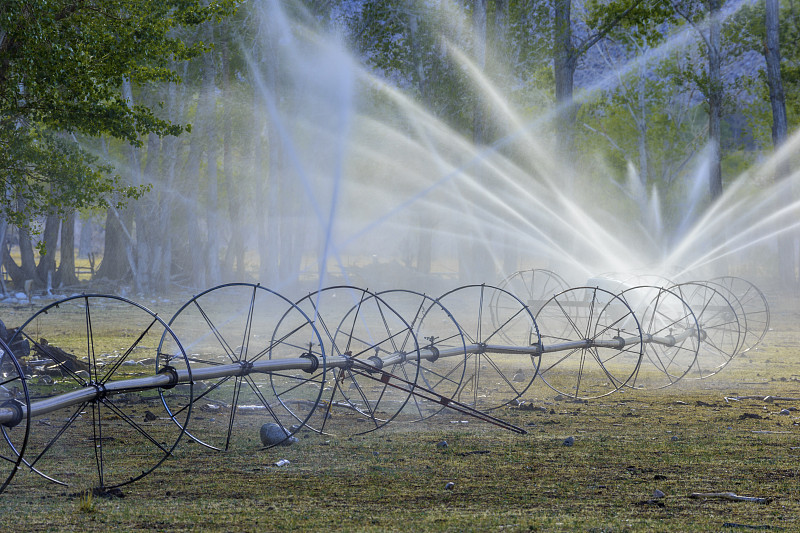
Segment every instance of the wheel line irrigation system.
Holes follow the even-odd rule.
[[[674,284],[662,278],[610,276],[590,279],[583,287],[571,287],[553,271],[534,269],[514,273],[498,285],[465,285],[435,298],[408,289],[374,292],[350,286],[327,287],[294,302],[258,284],[229,283],[204,291],[185,303],[168,322],[134,301],[112,295],[85,294],[64,299],[40,309],[11,335],[2,347],[0,394],[0,493],[8,486],[17,470],[26,469],[60,485],[72,485],[88,475],[97,489],[106,490],[136,481],[154,470],[173,453],[183,435],[210,449],[226,450],[246,442],[261,429],[264,447],[290,443],[299,430],[348,436],[373,431],[391,422],[420,422],[449,409],[521,434],[526,431],[495,416],[498,408],[518,404],[537,378],[559,394],[578,399],[597,398],[620,391],[664,388],[684,379],[705,379],[719,372],[737,355],[756,347],[769,328],[769,307],[763,293],[747,280],[731,277]],[[277,430],[277,437],[263,438],[268,425]]]

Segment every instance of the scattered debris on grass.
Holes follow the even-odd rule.
[[[771,498],[766,498],[742,496],[737,495],[732,492],[713,492],[709,493],[693,493],[688,497],[697,499],[701,498],[712,499],[723,499],[732,501],[736,501],[758,503],[770,503]]]

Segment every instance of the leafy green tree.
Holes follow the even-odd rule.
[[[752,125],[763,132],[770,131],[773,149],[777,151],[787,138],[791,125],[796,126],[798,104],[797,89],[800,84],[800,55],[796,46],[800,40],[800,16],[798,12],[799,3],[795,0],[765,0],[740,9],[730,27],[730,33],[735,36],[736,42],[743,49],[756,51],[764,56],[766,68],[758,72],[753,82],[756,101],[750,108]],[[797,262],[794,252],[797,235],[783,231],[778,237],[779,260],[778,265],[780,280],[788,287],[798,287]],[[785,178],[792,172],[788,161],[784,159],[776,164],[774,177],[777,182]],[[782,194],[776,200],[776,211],[793,201],[793,194]]]
[[[572,14],[572,0],[553,0],[552,25],[552,53],[556,104],[559,110],[559,120],[556,127],[556,143],[558,152],[566,159],[573,151],[574,129],[578,108],[573,98],[575,73],[580,59],[611,32],[624,25],[630,27],[638,21],[648,21],[664,16],[664,9],[660,0],[590,0],[587,4],[587,17],[582,21],[587,31],[578,37],[575,31],[577,23]]]
[[[201,42],[189,46],[174,35],[177,28],[194,27],[210,19],[226,16],[236,8],[236,0],[60,0],[5,0],[0,6],[0,179],[3,189],[0,199],[0,209],[10,223],[25,227],[36,217],[88,207],[106,206],[116,201],[137,197],[145,189],[125,185],[113,172],[75,142],[72,133],[93,136],[108,135],[138,146],[147,134],[178,135],[187,128],[159,118],[152,108],[142,105],[129,105],[120,89],[125,79],[135,86],[153,81],[178,82],[180,77],[170,68],[173,60],[185,60],[200,54],[206,46]]]

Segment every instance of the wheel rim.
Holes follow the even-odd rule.
[[[0,407],[8,407],[19,414],[8,424],[0,425],[4,437],[0,442],[0,480],[5,473],[5,478],[0,485],[0,494],[5,490],[16,472],[25,453],[30,429],[30,397],[24,371],[13,353],[4,341],[0,340],[0,349],[2,353],[0,357]],[[24,412],[18,410],[24,408]]]
[[[434,351],[448,356],[441,356],[432,361],[422,356],[419,360],[407,359],[406,364],[419,367],[414,373],[418,373],[417,385],[446,398],[454,399],[461,387],[464,379],[466,354],[464,336],[458,324],[448,309],[438,301],[426,295],[414,291],[398,289],[380,292],[378,296],[403,316],[413,330],[423,350]],[[441,404],[422,400],[412,395],[407,408],[416,413],[420,422],[441,412],[444,408]]]
[[[659,342],[645,342],[643,362],[629,386],[633,388],[656,389],[664,388],[672,385],[688,374],[696,363],[699,350],[699,326],[690,306],[675,293],[661,287],[653,286],[641,286],[628,289],[620,294],[637,316],[645,338],[666,339],[671,338],[675,344],[666,344]]]
[[[696,363],[692,371],[686,377],[698,379],[703,379],[714,375],[724,368],[738,352],[742,336],[742,327],[737,313],[733,305],[721,292],[708,283],[694,282],[686,282],[670,288],[670,290],[677,293],[691,308],[697,320],[701,335],[700,347]]]
[[[467,346],[484,345],[488,347],[493,344],[509,344],[516,347],[539,346],[541,341],[536,321],[527,305],[511,292],[489,285],[466,285],[443,294],[438,301],[451,310],[464,335]],[[540,355],[510,355],[486,351],[468,354],[464,361],[465,376],[456,400],[483,411],[493,410],[517,401],[531,386],[539,369]]]
[[[559,394],[579,399],[589,399],[601,397],[614,393],[634,380],[643,356],[642,332],[637,317],[627,303],[614,293],[595,287],[580,287],[570,289],[552,298],[542,308],[536,316],[536,320],[542,333],[542,341],[544,348],[539,374],[546,384]],[[617,337],[629,340],[621,347],[617,347],[615,341]]]
[[[194,379],[195,392],[193,401],[195,413],[187,434],[201,445],[218,450],[227,450],[234,446],[265,445],[269,447],[285,442],[305,424],[319,400],[323,382],[306,379],[303,370],[286,369],[268,373],[253,371],[253,365],[266,360],[272,361],[293,358],[309,353],[316,359],[321,376],[325,374],[324,355],[320,350],[321,341],[310,319],[291,302],[282,296],[257,284],[243,283],[230,283],[211,288],[192,298],[174,314],[168,324],[183,341],[196,376],[200,370],[227,365],[239,365],[242,372],[206,379]],[[257,438],[264,423],[277,424],[283,431],[284,438],[263,443]],[[185,405],[171,406],[171,396],[163,395],[164,404],[176,421]],[[287,408],[294,400],[298,404],[292,409]]]
[[[404,410],[411,394],[409,390],[401,390],[376,380],[380,374],[363,371],[371,365],[370,356],[385,357],[395,352],[407,354],[407,359],[419,359],[419,344],[412,328],[399,313],[372,292],[353,286],[332,286],[310,294],[297,302],[297,306],[313,319],[331,361],[320,408],[316,410],[308,425],[317,432],[350,435],[367,433],[381,428],[393,420],[418,420],[412,409]],[[419,375],[419,365],[411,367],[401,362],[385,366],[381,370],[396,375],[415,386]],[[359,367],[338,364],[350,358]],[[319,379],[314,374],[311,379]]]
[[[763,292],[750,282],[742,278],[731,276],[724,276],[710,280],[726,288],[738,299],[746,320],[746,325],[744,338],[738,352],[740,354],[747,352],[762,342],[770,326],[770,311],[768,302]]]
[[[18,329],[11,343],[27,341],[38,364],[54,375],[52,384],[28,384],[38,402],[69,392],[88,398],[37,417],[37,427],[28,440],[24,464],[35,472],[52,481],[62,484],[70,484],[84,475],[94,475],[96,487],[103,489],[114,488],[137,480],[149,473],[171,455],[181,437],[191,409],[185,409],[181,428],[173,423],[152,388],[114,390],[115,381],[152,377],[171,368],[191,378],[188,360],[178,339],[158,316],[140,305],[121,297],[91,294],[67,298],[43,308]],[[182,389],[169,389],[180,398],[191,398],[191,384]],[[89,453],[81,452],[81,447],[89,447]]]

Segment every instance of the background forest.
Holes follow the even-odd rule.
[[[796,130],[800,101],[800,3],[795,0],[360,0],[96,2],[11,1],[0,7],[0,172],[4,183],[2,237],[3,292],[23,289],[76,288],[89,278],[130,286],[135,293],[158,294],[176,287],[201,289],[226,281],[256,281],[276,289],[324,276],[375,283],[370,268],[395,281],[444,277],[490,283],[533,262],[562,260],[606,269],[619,266],[596,262],[566,228],[584,235],[601,220],[608,234],[637,230],[627,240],[643,257],[626,259],[634,268],[664,258],[735,182],[739,198],[766,187],[792,173],[787,163],[753,173]],[[765,253],[776,254],[767,274],[797,286],[795,238],[783,232]],[[579,211],[593,217],[580,223]]]

